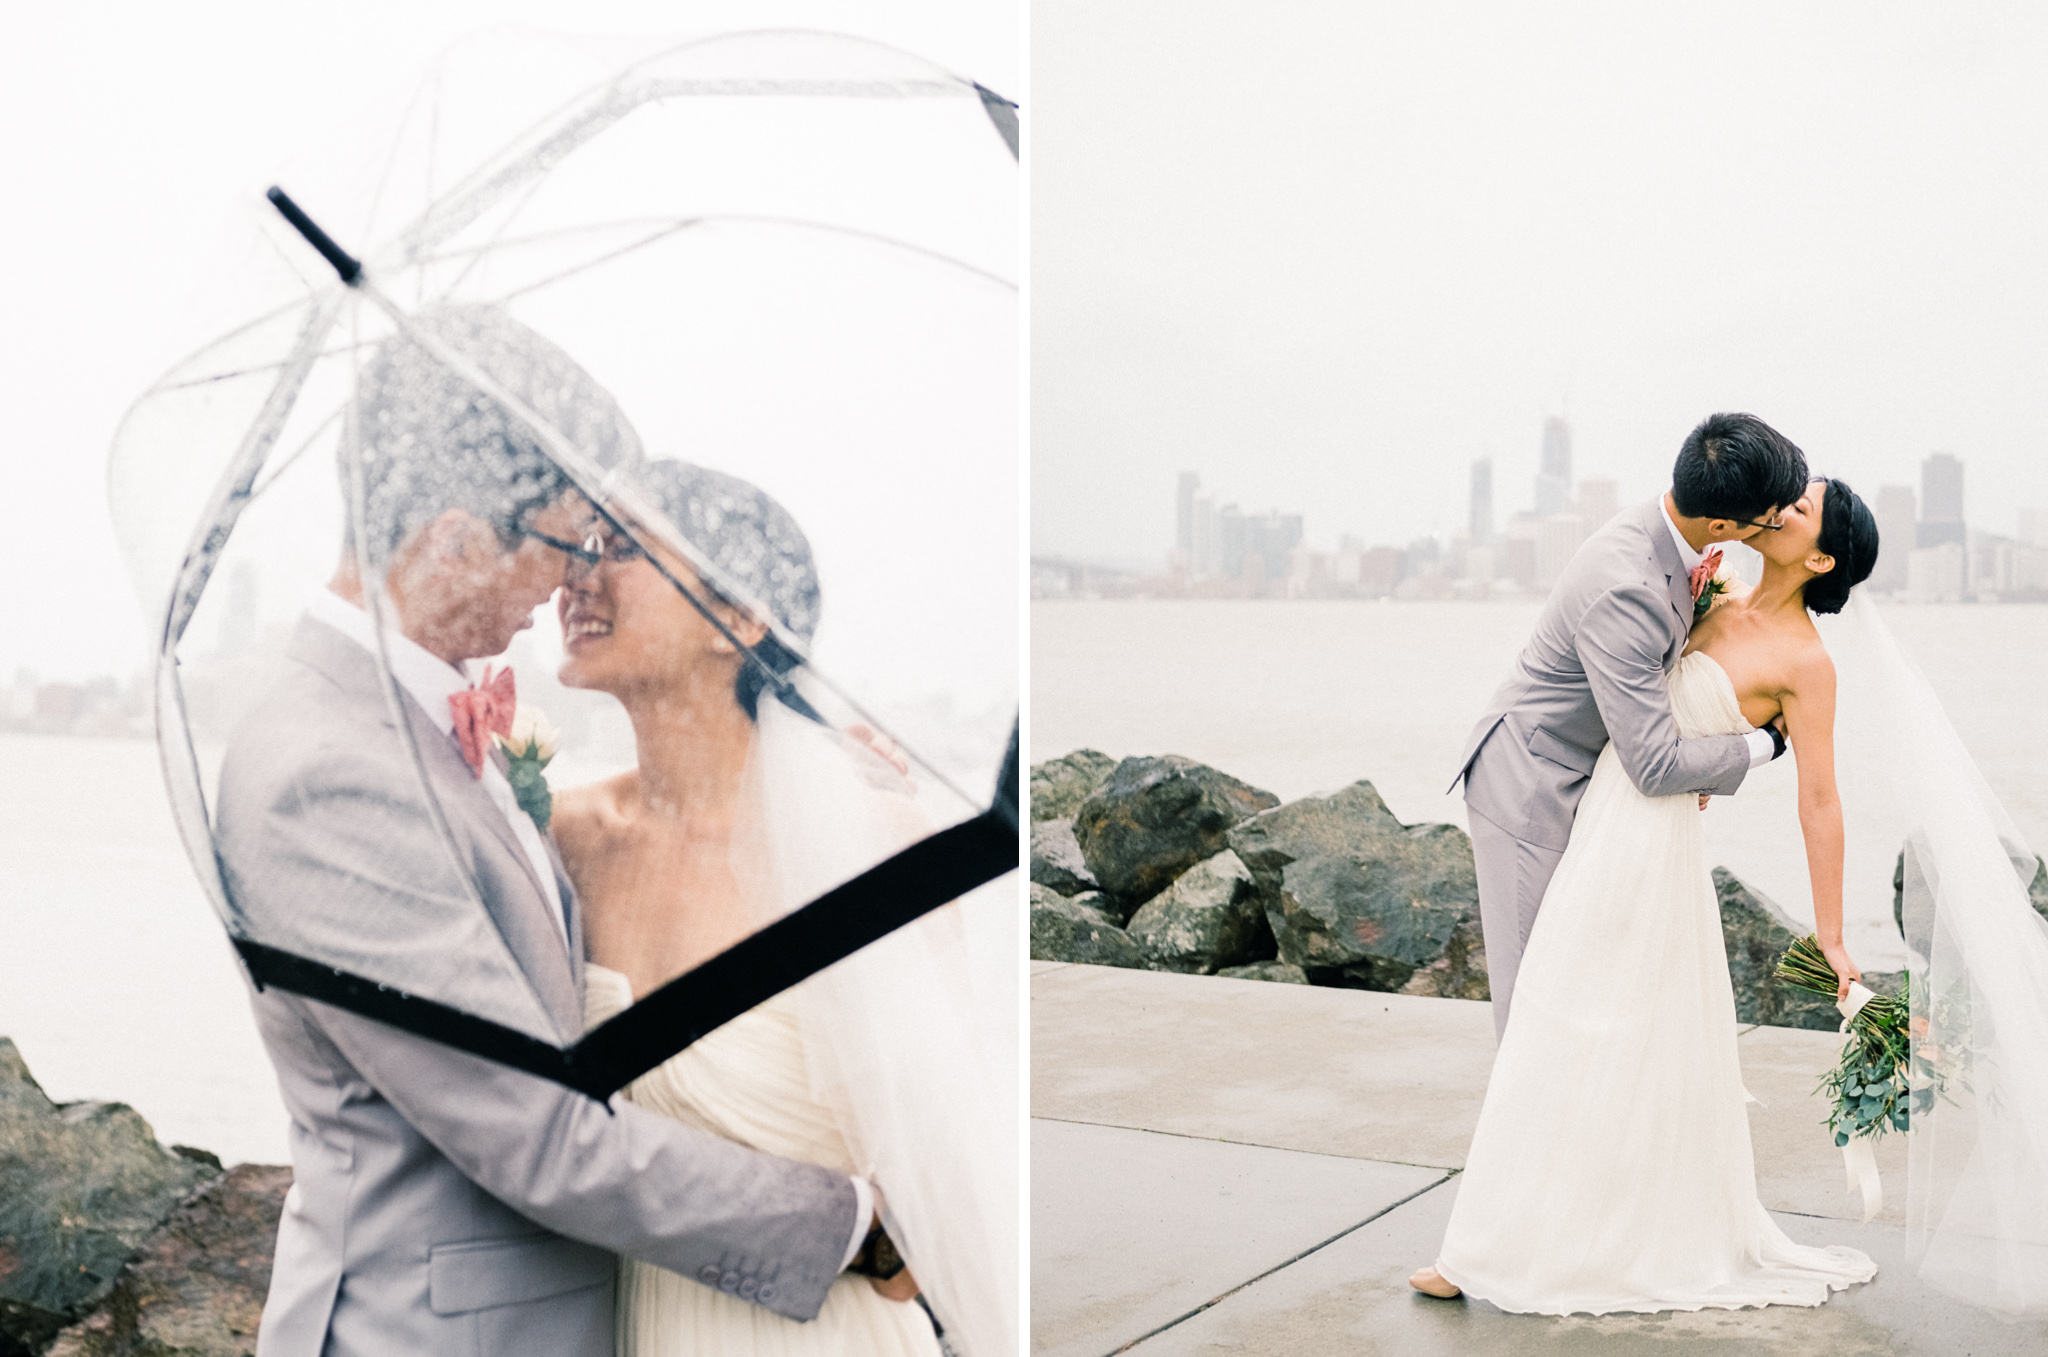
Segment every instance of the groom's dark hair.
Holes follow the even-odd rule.
[[[515,549],[530,518],[573,488],[524,420],[453,370],[407,333],[384,338],[358,378],[354,427],[360,446],[369,555],[381,563],[415,530],[453,507],[493,526],[506,550]],[[643,458],[638,436],[613,397],[561,349],[495,305],[442,303],[413,315],[412,326],[467,359],[556,428],[603,468],[636,468]],[[346,464],[341,469],[344,504],[352,495]],[[353,525],[345,517],[349,545],[353,545]]]
[[[1712,414],[1691,432],[1682,446],[1673,469],[1672,497],[1680,516],[1752,522],[1771,510],[1797,502],[1809,479],[1804,455],[1796,445],[1754,415],[1738,413]]]

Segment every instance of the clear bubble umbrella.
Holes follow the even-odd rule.
[[[110,502],[138,589],[159,619],[156,711],[168,789],[196,871],[252,976],[605,1097],[724,1020],[963,895],[967,946],[985,958],[1014,950],[1015,888],[970,893],[1015,868],[1018,497],[1015,109],[973,82],[872,42],[811,33],[759,33],[648,52],[612,71],[601,54],[541,39],[495,36],[452,52],[358,167],[313,166],[261,210],[243,266],[222,284],[251,316],[173,368],[135,403],[114,440]],[[662,975],[628,1010],[585,1036],[579,1009],[543,979],[546,948],[577,949],[561,918],[508,918],[498,883],[480,878],[478,837],[499,834],[475,788],[493,759],[537,825],[538,746],[438,732],[406,668],[419,644],[478,679],[514,674],[520,707],[545,709],[555,790],[633,768],[636,736],[618,686],[576,686],[565,593],[519,624],[555,581],[650,565],[693,621],[730,649],[769,727],[846,780],[836,795],[782,796],[775,825],[735,830],[735,844],[804,828],[765,880],[740,877],[750,929],[717,952]],[[345,752],[380,778],[394,876],[417,870],[417,845],[433,842],[432,909],[379,937],[357,924],[388,903],[386,884],[366,878],[333,899],[290,899],[268,885],[263,847],[240,852],[223,806],[312,793],[282,752],[317,713],[289,707],[338,580],[361,590],[363,674],[374,680],[378,735]],[[444,569],[490,529],[507,559],[538,563],[539,583]],[[911,765],[902,779],[864,747],[891,740]],[[759,750],[747,769],[749,795],[775,773]],[[546,900],[548,861],[522,858]]]

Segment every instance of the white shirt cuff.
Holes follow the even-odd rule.
[[[1767,731],[1759,729],[1750,732],[1744,737],[1748,743],[1750,751],[1750,759],[1749,768],[1753,770],[1769,762],[1773,757],[1776,745]]]
[[[856,1176],[851,1178],[856,1194],[856,1221],[853,1233],[839,1271],[845,1271],[856,1258],[868,1232],[873,1214],[873,1188],[866,1178]]]

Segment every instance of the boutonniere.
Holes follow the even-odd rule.
[[[521,703],[516,709],[509,733],[493,736],[510,761],[506,776],[519,806],[543,834],[548,830],[552,809],[552,796],[544,771],[557,752],[558,732],[538,708]]]
[[[1696,624],[1710,610],[1715,599],[1727,591],[1733,581],[1730,576],[1720,573],[1723,554],[1718,548],[1709,552],[1690,573],[1690,588],[1693,601],[1693,620]]]

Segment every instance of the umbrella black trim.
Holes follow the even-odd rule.
[[[1009,795],[989,811],[929,836],[672,980],[567,1048],[560,1048],[509,1027],[247,938],[233,941],[257,986],[295,993],[558,1083],[600,1101],[730,1020],[900,927],[1017,868],[1019,844],[1014,741],[1004,780]]]

